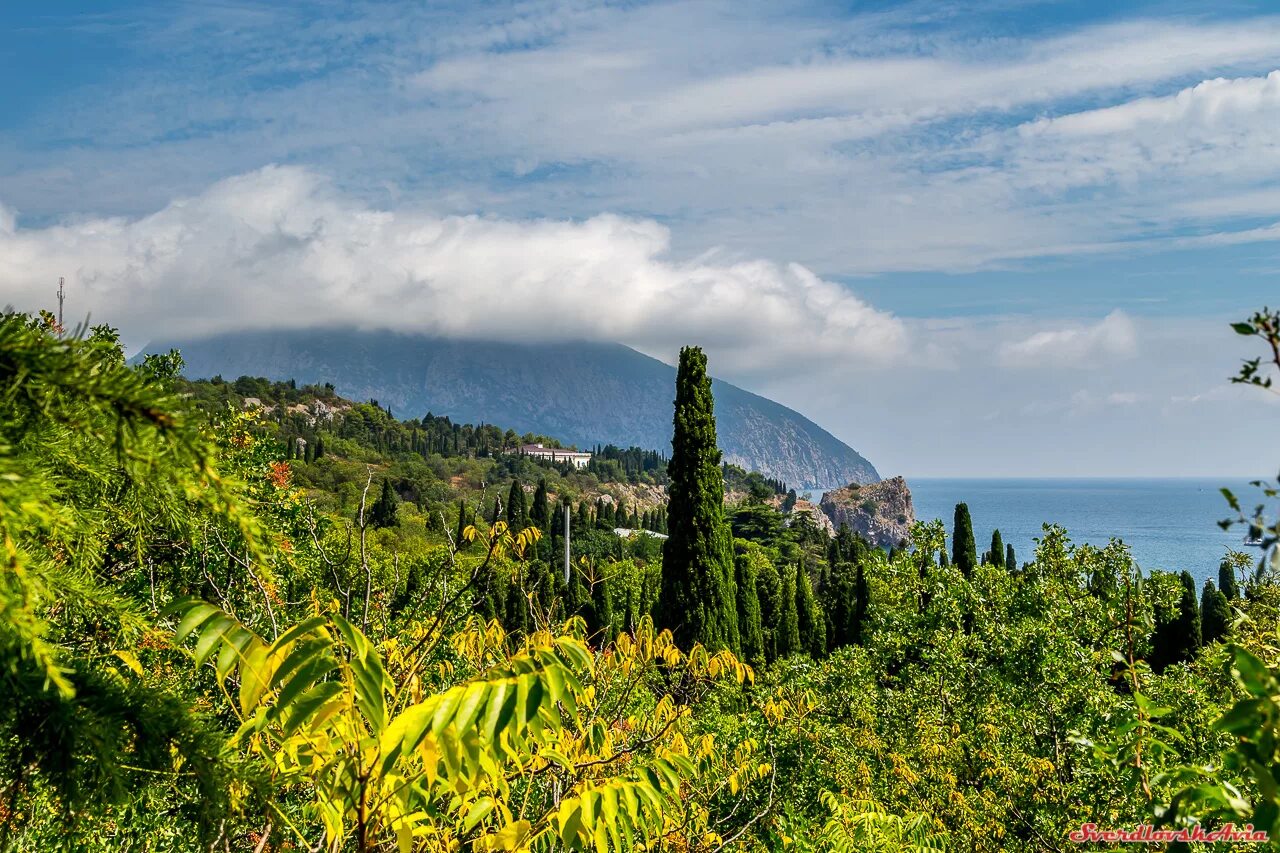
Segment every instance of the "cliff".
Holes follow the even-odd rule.
[[[900,476],[869,485],[855,483],[824,493],[819,506],[837,530],[841,524],[846,524],[864,539],[879,547],[888,548],[910,541],[910,528],[916,519],[910,490],[904,478]]]

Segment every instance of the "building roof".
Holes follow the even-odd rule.
[[[520,447],[520,452],[527,454],[539,455],[540,454],[553,454],[559,456],[578,456],[589,457],[593,455],[588,452],[576,451],[559,448],[550,448],[546,447],[541,444],[528,444]]]

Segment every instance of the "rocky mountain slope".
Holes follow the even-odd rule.
[[[915,517],[910,490],[905,480],[899,476],[868,485],[853,483],[845,487],[824,493],[819,506],[836,528],[844,524],[870,542],[880,547],[888,548],[910,541],[910,529]]]
[[[413,335],[333,329],[295,331],[230,333],[200,340],[155,340],[145,352],[181,349],[191,378],[250,375],[306,383],[332,382],[343,397],[376,400],[399,416],[410,417],[432,412],[466,422],[490,422],[560,438],[583,447],[609,443],[669,452],[675,368],[621,345],[588,343],[529,344],[448,340]],[[719,438],[726,460],[782,480],[797,488],[821,488],[836,483],[871,483],[880,480],[874,466],[854,450],[794,410],[719,380],[713,382]]]

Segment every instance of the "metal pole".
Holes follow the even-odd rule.
[[[564,516],[565,521],[564,534],[565,545],[564,556],[564,581],[567,586],[570,582],[571,551],[570,536],[570,516],[571,506],[570,502],[566,501]]]

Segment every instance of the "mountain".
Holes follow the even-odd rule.
[[[670,451],[675,368],[621,345],[592,343],[529,344],[454,340],[406,334],[330,329],[230,333],[197,340],[152,342],[144,352],[182,351],[189,378],[255,376],[306,383],[332,382],[339,394],[352,399],[375,399],[401,417],[415,417],[431,412],[464,422],[487,422],[552,436],[583,447],[607,443]],[[720,444],[726,460],[782,480],[797,489],[879,481],[875,468],[854,450],[797,412],[723,381],[713,381]]]

